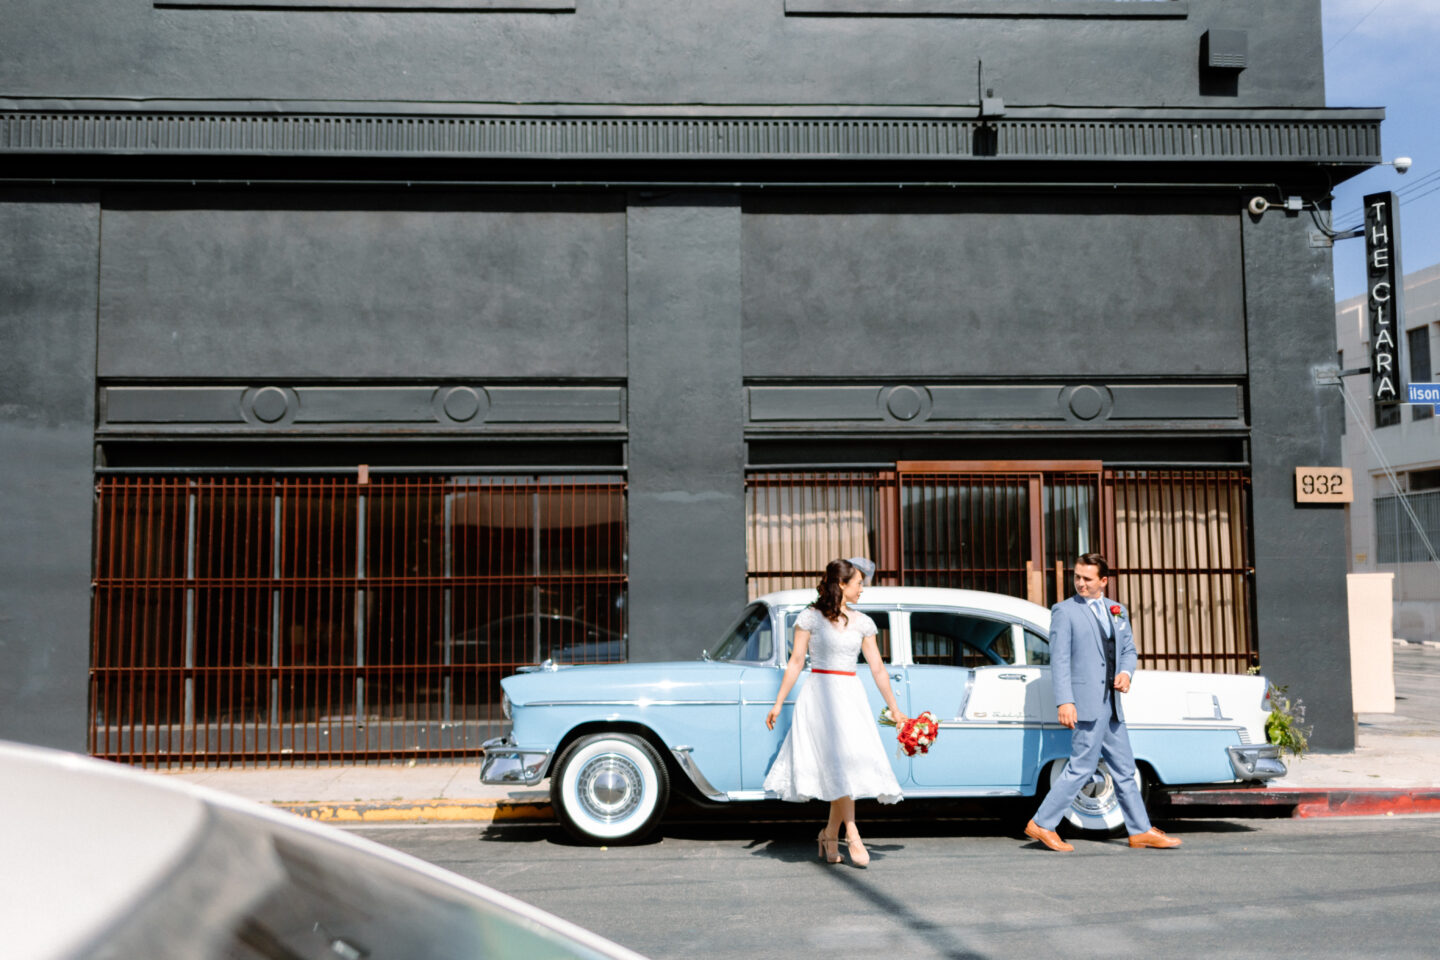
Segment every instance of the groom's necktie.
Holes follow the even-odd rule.
[[[1102,635],[1106,670],[1105,683],[1103,696],[1110,702],[1112,719],[1118,719],[1118,708],[1116,699],[1111,691],[1116,671],[1116,645],[1112,623],[1101,599],[1089,600],[1089,606],[1099,622]]]
[[[1102,635],[1106,637],[1110,637],[1113,631],[1106,612],[1103,608],[1102,601],[1098,599],[1088,601],[1089,607],[1099,623]]]

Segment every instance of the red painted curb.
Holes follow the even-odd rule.
[[[1376,816],[1427,813],[1440,813],[1440,788],[1336,788],[1234,788],[1181,790],[1168,794],[1172,806],[1293,806],[1292,816],[1298,818],[1337,816]]]
[[[1298,803],[1292,816],[1299,818],[1345,816],[1367,816],[1430,813],[1440,812],[1440,791],[1432,790],[1397,791],[1385,790],[1335,790],[1322,800]]]

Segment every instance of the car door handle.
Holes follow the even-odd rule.
[[[903,673],[890,673],[890,679],[897,682],[901,681],[905,678]]]
[[[999,675],[999,679],[1006,680],[1014,680],[1024,682],[1029,682],[1031,678],[1024,674],[1005,673]]]

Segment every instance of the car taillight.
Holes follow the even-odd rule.
[[[505,719],[508,720],[512,719],[511,708],[511,701],[507,693],[502,693],[502,702],[501,700],[502,713]]]

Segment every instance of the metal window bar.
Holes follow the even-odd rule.
[[[1406,521],[1397,496],[1375,497],[1376,559],[1378,563],[1430,563],[1430,552],[1419,530]],[[1440,542],[1440,490],[1406,494],[1420,528],[1431,543]]]
[[[354,476],[103,476],[97,483],[89,750],[102,757],[160,767],[212,764],[353,763],[391,759],[476,756],[483,739],[500,731],[499,678],[547,656],[590,663],[625,659],[625,484],[620,477],[385,476],[361,485]]]
[[[895,520],[896,479],[892,470],[859,472],[755,472],[746,478],[747,585],[750,599],[777,590],[814,587],[829,560],[839,557],[864,556],[877,562],[875,583],[899,583],[898,529]]]
[[[779,589],[813,586],[828,559],[860,553],[877,561],[877,582],[984,589],[1052,604],[1070,594],[1074,557],[1092,549],[1105,553],[1115,566],[1112,593],[1130,608],[1142,665],[1150,668],[1240,672],[1256,663],[1249,536],[1249,478],[1241,469],[1060,469],[894,472],[885,470],[752,472],[746,477],[748,589],[751,598]]]
[[[1242,471],[1106,470],[1106,497],[1114,506],[1116,547],[1112,555],[1116,596],[1130,607],[1142,667],[1240,673],[1259,661],[1254,639],[1252,589],[1253,569],[1249,554],[1249,481]]]

